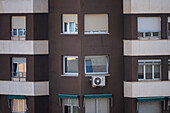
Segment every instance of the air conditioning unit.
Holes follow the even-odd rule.
[[[92,87],[97,87],[98,86],[102,87],[105,86],[105,76],[99,76],[95,75],[97,76],[92,76]]]

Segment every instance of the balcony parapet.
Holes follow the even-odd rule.
[[[142,14],[151,13],[170,13],[170,7],[169,0],[123,0],[124,14],[140,14],[144,13]]]
[[[48,13],[48,0],[0,0],[0,13]]]
[[[170,40],[124,40],[124,56],[147,56],[162,55],[170,55]]]
[[[35,41],[33,40],[29,41],[31,40],[22,40],[18,41],[10,40],[0,40],[0,54],[27,54],[31,55],[38,54],[48,54],[48,40]]]
[[[146,81],[132,82],[128,82],[124,81],[124,97],[134,98],[141,97],[153,97],[170,96],[170,81]]]
[[[24,82],[8,81],[0,81],[0,94],[5,95],[17,95],[32,96],[40,96],[49,95],[49,83],[48,81],[36,82]]]

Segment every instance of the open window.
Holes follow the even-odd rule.
[[[168,17],[168,26],[167,24],[168,32],[167,30],[168,34],[168,39],[170,39],[170,17]]]
[[[78,76],[78,56],[63,56],[63,72],[64,76]]]
[[[159,17],[138,17],[138,39],[141,40],[157,40],[161,39],[161,18]]]
[[[13,59],[12,57],[12,78],[11,76],[12,80],[13,81],[26,81],[26,58],[18,58],[14,57]]]
[[[85,14],[84,20],[85,24],[84,22],[85,25],[84,32],[86,34],[104,34],[108,33],[108,14]]]
[[[26,16],[12,16],[11,19],[11,26],[12,24],[11,29],[11,40],[25,40],[26,36]]]
[[[85,74],[108,74],[108,59],[109,61],[108,57],[109,56],[85,56]]]
[[[138,60],[138,80],[160,80],[161,78],[161,60]]]
[[[63,33],[66,34],[77,34],[78,32],[78,18],[77,14],[64,14],[62,15],[63,17],[63,21],[62,19],[63,23]]]

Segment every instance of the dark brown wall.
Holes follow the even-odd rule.
[[[170,15],[168,14],[129,14],[131,15],[127,14],[124,14],[124,39],[127,40],[137,40],[138,32],[138,27],[137,22],[138,24],[137,18],[140,17],[160,17],[161,19],[161,39],[165,39],[169,38],[167,36],[167,20]]]
[[[114,104],[111,110],[111,113],[123,113],[123,71],[122,72],[123,66],[123,53],[122,49],[123,45],[122,41],[123,39],[123,13],[122,8],[123,10],[122,4],[123,5],[121,0],[108,0],[106,1],[100,0],[51,0],[50,3],[48,23],[48,27],[49,29],[48,34],[50,46],[50,53],[48,58],[49,64],[49,77],[50,85],[49,108],[49,113],[60,113],[61,111],[58,98],[58,94],[76,94],[80,95],[80,106],[81,108],[79,113],[84,113],[83,100],[83,94],[98,94],[109,93],[113,94]],[[106,87],[100,88],[91,88],[91,82],[89,81],[90,77],[85,77],[84,70],[84,57],[87,55],[109,55],[109,71],[110,77],[106,77]],[[89,13],[99,14],[107,13],[109,17],[109,33],[111,34],[105,35],[84,35],[84,15]],[[62,18],[61,15],[65,13],[78,14],[78,18],[79,18],[78,22],[79,34],[77,35],[61,35]],[[79,77],[61,77],[62,71],[62,56],[72,56],[74,55],[79,57]]]
[[[124,107],[125,105],[124,113],[137,113],[137,99],[135,98],[124,98]]]
[[[46,14],[1,14],[0,17],[0,40],[9,40],[11,39],[10,35],[11,29],[11,16],[26,16],[26,40],[47,40],[48,38],[48,22],[47,24],[48,20],[48,15]]]
[[[152,59],[160,59],[161,61],[161,80],[166,80],[164,81],[168,80],[168,59],[170,59],[170,56],[146,56],[144,57],[124,57],[124,74],[125,72],[124,76],[125,74],[124,79],[126,81],[138,81],[138,60],[143,60],[147,59],[145,60]]]

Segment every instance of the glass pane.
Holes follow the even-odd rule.
[[[64,108],[64,113],[71,113],[71,106],[69,106],[65,105]]]
[[[12,101],[12,111],[15,112],[26,112],[26,100],[22,99],[24,100],[20,100],[14,99]]]
[[[23,29],[19,29],[18,32],[19,36],[22,36],[23,34]]]
[[[75,23],[74,22],[70,22],[70,32],[74,32],[75,28]]]
[[[158,36],[159,34],[159,32],[153,32],[153,36]]]
[[[78,106],[73,106],[73,113],[78,113]]]
[[[86,99],[85,102],[85,113],[97,113],[96,108],[96,103],[95,99]]]
[[[152,65],[147,65],[145,66],[146,74],[146,79],[152,79]]]
[[[98,109],[98,113],[109,113],[109,99],[97,99],[98,103],[98,108],[97,106]]]
[[[168,23],[168,36],[170,36],[170,23]]]
[[[18,64],[17,63],[13,63],[13,69],[12,76],[18,76]]]
[[[65,21],[64,26],[64,32],[67,32],[67,23]]]
[[[160,78],[160,65],[154,65],[154,76],[155,80],[156,78]]]
[[[17,34],[17,29],[13,29],[12,36],[16,36]]]
[[[138,79],[144,79],[144,70],[143,65],[138,65]]]
[[[78,58],[74,57],[65,57],[65,73],[78,73]]]
[[[145,32],[145,36],[148,37],[146,36],[151,36],[151,32]]]
[[[107,70],[107,64],[108,66],[107,61],[108,60],[107,56],[86,56],[85,58],[86,72],[86,73],[90,73],[105,72],[106,74]]]
[[[143,32],[139,32],[138,35],[138,37],[143,37]]]

